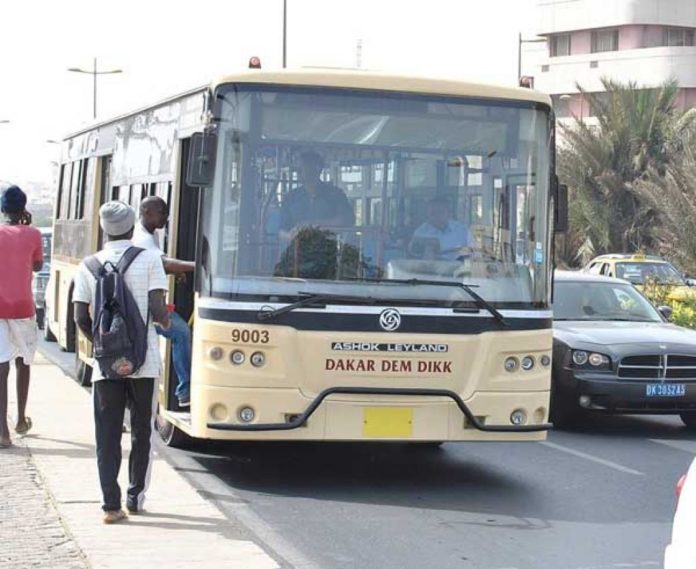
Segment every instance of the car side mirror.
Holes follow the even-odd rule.
[[[566,233],[568,230],[568,187],[564,184],[556,184],[555,187],[554,212],[554,233]]]
[[[190,142],[186,178],[187,185],[195,187],[208,187],[212,185],[215,171],[215,162],[217,147],[217,135],[210,133],[194,133],[191,138]]]
[[[666,306],[662,306],[658,307],[658,311],[667,319],[669,320],[671,317],[673,313],[673,311],[672,307],[668,306],[664,305]]]

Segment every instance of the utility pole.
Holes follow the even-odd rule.
[[[362,39],[358,39],[357,41],[356,48],[356,66],[357,68],[361,68],[362,62],[362,56],[363,44]]]
[[[282,58],[282,67],[285,68],[287,67],[287,0],[283,0],[283,35]]]
[[[523,39],[521,31],[518,34],[518,55],[517,78],[518,85],[522,76],[522,44],[527,43],[538,43],[547,42],[546,38],[538,37],[531,39]]]

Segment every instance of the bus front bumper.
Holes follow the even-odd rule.
[[[208,432],[197,434],[204,437],[242,439],[250,438],[277,439],[351,440],[544,440],[546,431],[553,426],[547,422],[548,392],[519,392],[511,404],[509,394],[490,392],[475,393],[466,403],[457,393],[443,389],[344,387],[327,388],[312,399],[305,398],[301,408],[294,406],[297,412],[282,412],[273,404],[274,396],[283,397],[280,393],[252,390],[245,399],[251,409],[276,407],[276,412],[265,417],[285,419],[277,422],[269,422],[258,416],[248,423],[241,422],[238,411],[248,405],[242,403],[232,417],[216,417],[214,399],[220,399],[225,388],[210,387],[203,390],[201,403],[211,409],[205,424],[200,426]],[[522,411],[523,419],[519,424],[513,424],[512,416],[515,411]]]

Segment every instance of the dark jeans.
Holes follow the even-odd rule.
[[[98,469],[103,498],[103,511],[112,511],[121,509],[121,490],[118,484],[118,475],[122,459],[121,440],[125,408],[129,408],[131,428],[131,450],[129,458],[129,484],[127,492],[127,504],[130,509],[141,509],[149,483],[152,458],[151,438],[153,431],[153,410],[155,403],[155,380],[151,378],[126,378],[117,380],[98,380],[93,383],[93,395]]]
[[[178,399],[190,396],[190,379],[192,354],[191,335],[188,325],[178,313],[172,311],[171,315],[171,327],[167,330],[163,330],[158,326],[154,326],[158,334],[170,340],[172,344],[172,356],[173,366],[177,375],[178,382],[175,394]]]

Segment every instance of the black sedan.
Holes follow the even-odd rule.
[[[555,426],[562,428],[577,424],[591,412],[663,414],[679,414],[687,427],[696,428],[696,332],[669,323],[666,318],[669,308],[657,309],[629,283],[622,280],[592,275],[558,271],[555,276],[554,295],[554,340],[551,409],[551,419]]]

